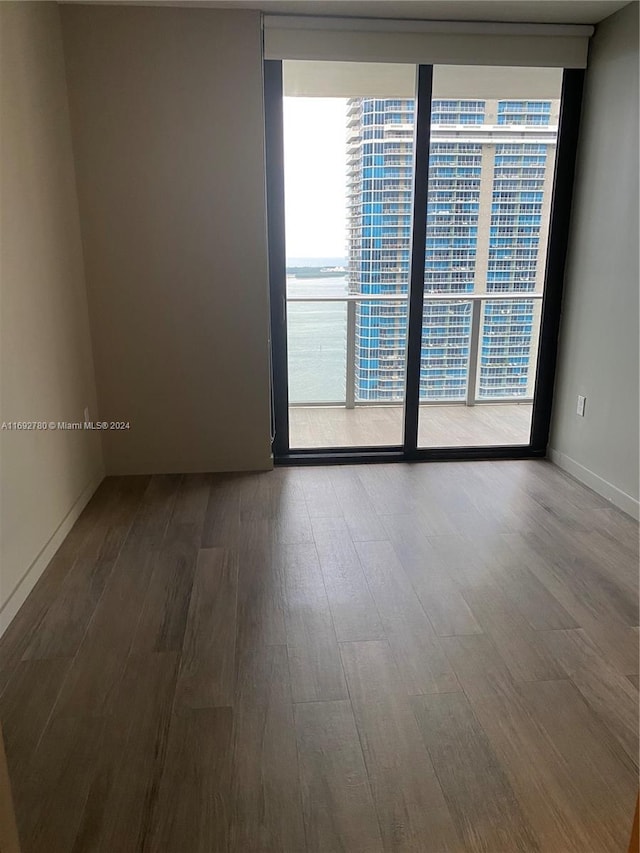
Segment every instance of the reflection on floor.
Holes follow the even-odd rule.
[[[469,407],[462,405],[433,405],[420,407],[418,446],[423,447],[450,447],[529,444],[532,403],[516,404],[485,404]],[[308,448],[395,445],[402,443],[403,425],[403,408],[399,406],[361,406],[354,409],[339,407],[290,407],[290,448]]]

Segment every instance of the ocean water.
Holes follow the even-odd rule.
[[[290,403],[323,402],[327,403],[344,402],[346,389],[346,325],[347,311],[346,302],[303,302],[302,303],[289,302],[287,308],[287,325],[289,396]],[[304,279],[287,278],[287,297],[347,296],[346,276],[340,277]]]

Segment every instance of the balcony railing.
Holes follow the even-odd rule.
[[[429,318],[440,331],[430,340],[423,337],[420,404],[459,403],[469,406],[497,402],[528,402],[532,400],[537,356],[539,319],[542,296],[540,292],[494,293],[463,293],[429,292],[424,294],[424,307],[441,304],[470,306],[469,315]],[[379,366],[373,370],[379,380],[388,386],[389,376],[385,361],[405,357],[407,294],[386,293],[373,295],[367,294],[287,297],[289,339],[290,406],[332,405],[350,408],[367,405],[396,404],[402,402],[404,391],[391,398],[385,395],[366,397],[357,392],[358,351],[366,357],[366,329],[374,328],[381,341],[391,345],[391,351],[378,353]],[[504,354],[489,353],[488,348],[497,336],[505,336],[504,324],[498,322],[495,314],[487,316],[486,305],[524,303],[534,303],[530,319],[508,321],[506,325],[518,325],[518,332],[508,333],[508,337],[518,336],[517,345],[522,347],[516,362],[506,363]],[[438,368],[448,371],[464,371],[464,395],[433,394],[431,372]],[[324,330],[310,337],[302,336],[296,342],[297,326],[311,316],[298,310],[303,305],[325,306]],[[506,367],[527,378],[526,388],[501,394],[500,381],[495,379],[495,371]],[[365,304],[387,309],[377,320],[358,330],[358,305]],[[482,393],[479,384],[481,366],[495,381],[489,383],[498,393]],[[455,364],[438,364],[430,352],[436,350],[461,357]],[[323,390],[308,395],[305,388],[313,385],[318,376],[324,384]],[[306,382],[295,360],[304,360],[310,382]],[[388,315],[388,309],[395,305],[401,309],[398,318]],[[372,378],[360,364],[364,386]],[[508,348],[510,344],[505,340],[498,343],[503,348]],[[522,324],[531,326],[530,332],[521,330]],[[362,315],[361,321],[372,319]],[[398,319],[404,328],[398,328]]]

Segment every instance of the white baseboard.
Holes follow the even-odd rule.
[[[102,470],[92,478],[32,563],[0,609],[0,636],[4,633],[40,577],[62,542],[104,478],[104,474]]]
[[[640,502],[636,499],[565,454],[552,448],[548,448],[548,457],[556,465],[599,494],[614,505],[635,519],[640,519]]]

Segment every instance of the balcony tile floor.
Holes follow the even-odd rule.
[[[486,404],[469,407],[462,405],[433,405],[420,407],[419,430],[419,447],[449,447],[528,444],[530,431],[532,403],[515,404]],[[343,407],[309,407],[295,406],[289,410],[291,448],[311,448],[392,445],[402,443],[403,408],[399,406],[361,406],[350,410]]]

